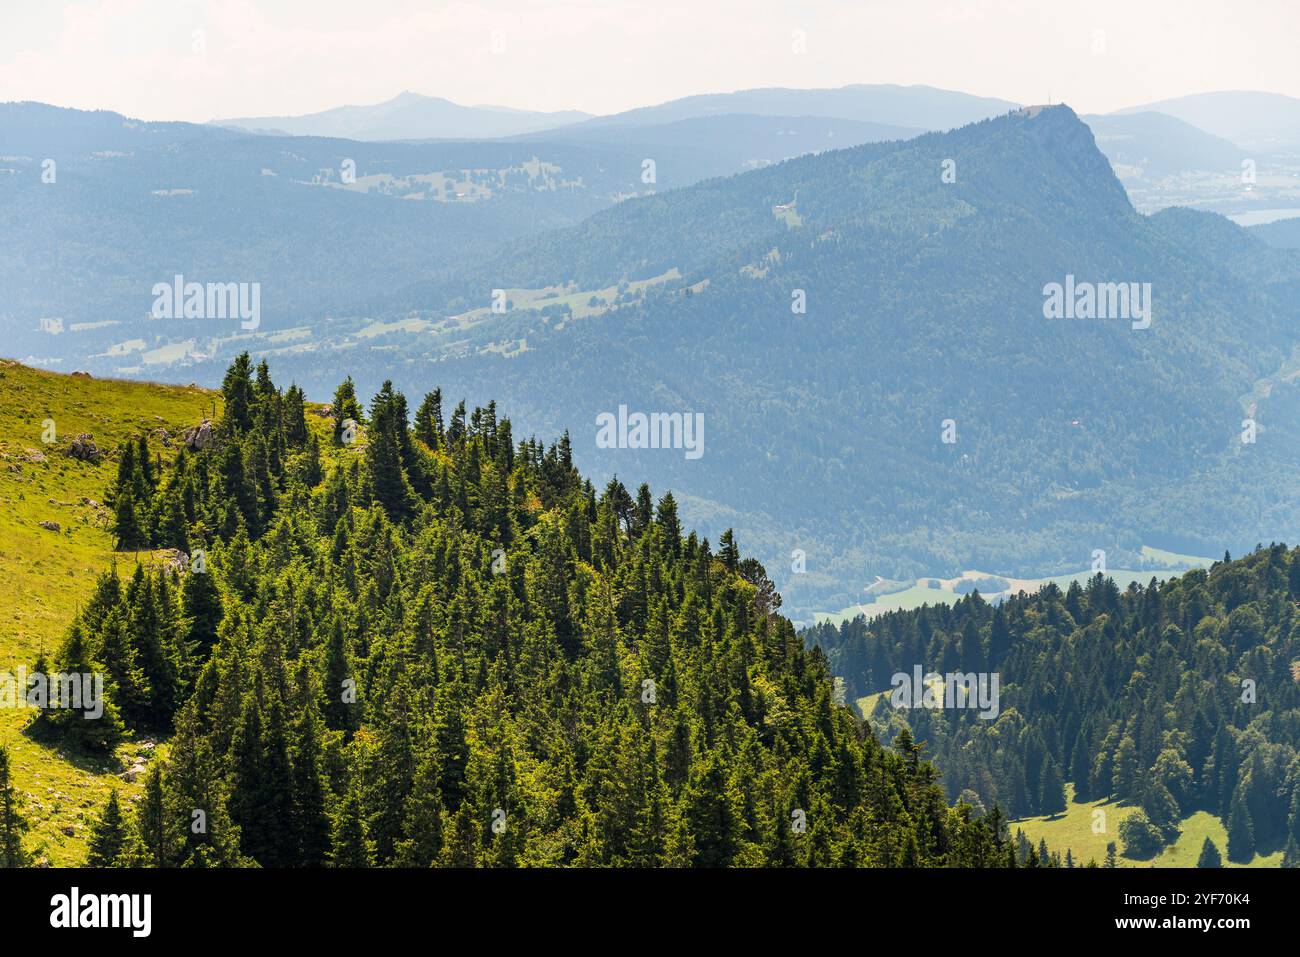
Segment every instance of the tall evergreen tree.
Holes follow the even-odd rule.
[[[88,856],[86,862],[87,867],[112,867],[122,865],[124,852],[129,848],[130,836],[128,824],[121,807],[118,796],[118,792],[115,787],[112,791],[101,815],[92,826],[88,842]]]
[[[1207,836],[1204,841],[1198,859],[1196,867],[1200,868],[1221,868],[1223,865],[1219,850],[1212,840]]]
[[[21,798],[12,779],[9,752],[0,744],[0,867],[7,868],[26,867],[30,862],[23,845],[23,836],[30,827],[23,813]]]

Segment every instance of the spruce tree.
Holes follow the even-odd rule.
[[[334,444],[340,444],[344,443],[346,423],[350,422],[360,425],[362,418],[360,406],[356,396],[355,388],[350,375],[336,389],[331,407],[334,424]]]
[[[1221,856],[1217,847],[1208,836],[1204,840],[1198,859],[1196,867],[1201,868],[1220,868],[1223,866]]]
[[[135,496],[128,487],[119,491],[116,496],[114,507],[113,532],[116,548],[120,550],[137,550],[148,546],[144,527],[137,512]]]
[[[219,589],[214,579],[210,567],[198,572],[192,568],[183,580],[181,592],[181,611],[185,625],[184,640],[193,646],[201,656],[206,657],[217,641],[219,627],[224,615],[224,611]]]
[[[385,382],[382,390],[375,398],[371,407],[371,423],[367,433],[366,460],[369,479],[376,500],[384,509],[390,519],[396,522],[405,519],[411,512],[414,495],[404,467],[402,450],[403,440],[407,437],[405,420],[400,413],[404,406],[393,392],[391,382]]]
[[[1059,769],[1055,761],[1048,758],[1043,764],[1041,779],[1040,800],[1040,813],[1047,815],[1052,815],[1063,813],[1067,807],[1065,792]]]
[[[334,823],[330,859],[331,866],[341,868],[362,868],[370,866],[371,854],[365,834],[364,815],[361,799],[356,789],[351,788],[342,803]]]
[[[432,392],[427,394],[417,409],[414,421],[415,437],[433,450],[439,449],[443,443],[444,429],[442,406],[442,393],[440,388],[435,388]]]
[[[129,829],[119,801],[117,788],[113,788],[100,816],[92,826],[89,837],[86,866],[103,868],[118,866],[122,863],[123,854],[129,846]]]
[[[330,823],[327,812],[327,796],[321,747],[322,724],[315,700],[310,700],[302,707],[302,712],[294,727],[294,745],[292,763],[294,831],[297,844],[296,863],[307,867],[322,867],[328,859],[331,846]]]
[[[243,352],[237,357],[225,375],[222,386],[224,404],[222,422],[224,427],[236,435],[241,435],[253,427],[254,392],[251,377],[251,360],[248,352]]]
[[[9,752],[0,744],[0,867],[5,868],[25,867],[31,862],[23,846],[23,836],[30,827],[23,814],[21,798],[12,780]]]
[[[1243,794],[1240,789],[1232,801],[1227,830],[1228,837],[1227,854],[1229,860],[1236,863],[1244,863],[1250,860],[1255,852],[1255,841],[1253,824]]]
[[[162,771],[159,763],[153,762],[145,774],[144,794],[137,807],[137,823],[136,827],[143,854],[143,866],[162,868],[174,866],[177,843],[177,822],[170,820],[166,811]]]
[[[303,390],[295,384],[291,384],[284,396],[282,411],[284,433],[287,444],[293,448],[301,448],[307,443],[310,433],[307,425],[305,411],[305,396]]]

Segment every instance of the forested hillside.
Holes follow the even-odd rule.
[[[152,286],[180,274],[195,282],[257,282],[261,290],[261,347],[310,344],[327,336],[329,316],[354,316],[422,277],[467,269],[510,240],[571,224],[623,198],[681,186],[815,150],[848,146],[908,131],[844,120],[746,116],[642,128],[622,139],[592,131],[582,136],[483,141],[368,142],[320,136],[254,135],[204,124],[139,122],[112,112],[66,110],[35,103],[0,103],[0,226],[26,238],[0,265],[0,283],[7,292],[0,318],[10,320],[10,352],[61,369],[87,369],[97,374],[140,373],[139,367],[212,362],[177,374],[214,385],[231,357],[249,344],[221,345],[242,331],[233,321],[148,321]],[[40,321],[60,318],[62,331],[52,335]],[[643,176],[647,157],[655,162],[653,176]]]
[[[52,705],[31,730],[88,756],[145,733],[165,738],[135,803],[112,796],[91,832],[89,862],[98,865],[617,865],[999,865],[1014,857],[998,817],[947,806],[935,773],[905,733],[887,750],[836,697],[826,661],[776,612],[781,602],[763,568],[724,534],[715,547],[682,529],[673,496],[611,482],[599,492],[574,469],[568,436],[549,446],[516,437],[494,406],[445,412],[437,390],[422,399],[409,428],[407,399],[386,385],[363,413],[348,379],[338,388],[329,420],[309,413],[296,386],[283,391],[244,354],[224,377],[222,416],[164,448],[142,433],[114,451],[117,476],[106,498],[121,553],[55,651],[35,668],[106,675],[103,719]],[[17,861],[24,809],[0,764],[0,848]],[[166,567],[146,568],[130,559],[138,549],[171,549]]]
[[[397,389],[424,389],[432,367],[452,395],[506,404],[525,432],[550,435],[570,429],[574,459],[598,485],[628,472],[674,491],[691,526],[715,539],[728,527],[769,570],[796,620],[854,605],[875,577],[901,581],[973,570],[1015,578],[1079,572],[1101,548],[1114,568],[1138,568],[1143,546],[1200,556],[1300,533],[1289,503],[1300,491],[1292,464],[1300,452],[1297,330],[1300,254],[1270,247],[1219,216],[1177,209],[1146,218],[1135,211],[1088,127],[1066,106],[1024,109],[944,133],[831,151],[675,190],[693,140],[672,124],[631,128],[617,156],[601,143],[547,142],[560,173],[511,172],[483,199],[479,174],[455,202],[397,200],[439,191],[420,171],[483,163],[511,170],[534,155],[527,143],[355,144],[359,191],[310,185],[313,174],[333,176],[345,141],[305,139],[265,154],[279,140],[193,127],[220,142],[188,143],[168,124],[96,127],[86,135],[110,155],[80,160],[39,199],[23,194],[14,216],[52,224],[123,195],[121,175],[150,193],[149,278],[211,279],[209,267],[243,276],[249,250],[206,242],[167,210],[192,202],[216,219],[228,194],[262,241],[295,246],[263,280],[265,328],[235,340],[236,322],[140,320],[138,339],[90,321],[59,335],[23,331],[21,348],[63,350],[74,335],[100,344],[93,369],[128,364],[138,372],[194,361],[183,376],[217,375],[235,350],[249,349],[323,400],[346,368],[366,395],[391,378]],[[701,413],[708,442],[701,458],[598,447],[594,419],[625,404],[632,410]],[[1151,325],[1138,330],[1122,319],[1057,321],[1043,317],[1043,288],[1073,275],[1082,282],[1151,284]],[[30,246],[60,250],[31,269],[15,261],[12,289],[76,292],[41,273],[76,248],[49,238]],[[104,295],[148,309],[145,273]],[[558,231],[538,232],[595,208],[588,200],[647,191]],[[657,181],[642,181],[646,136],[657,136]],[[715,136],[747,143],[731,117],[709,121]],[[756,142],[774,142],[786,124],[768,118]],[[311,236],[292,240],[279,226],[290,221]],[[104,210],[121,227],[135,212]],[[818,125],[797,125],[804,146]],[[329,291],[346,286],[351,306]]]
[[[1139,857],[1176,837],[1180,819],[1203,809],[1227,824],[1227,858],[1237,862],[1284,849],[1284,865],[1300,863],[1300,548],[1274,545],[1171,580],[1120,590],[1103,575],[1064,591],[1053,585],[992,607],[975,593],[953,607],[935,606],[810,630],[810,646],[823,648],[854,699],[890,689],[895,673],[997,673],[1000,677],[1000,712],[990,721],[966,709],[894,708],[887,693],[870,701],[869,715],[878,729],[908,727],[934,756],[950,796],[969,790],[1015,817],[1065,811],[1063,784],[1073,782],[1076,801],[1111,797],[1140,806],[1142,817],[1129,836]]]
[[[1141,546],[1212,555],[1300,531],[1287,505],[1296,496],[1295,358],[1300,260],[1292,250],[1273,250],[1222,217],[1178,209],[1145,218],[1134,210],[1087,126],[1065,106],[1020,111],[942,134],[831,152],[620,204],[566,230],[520,242],[476,268],[401,291],[392,308],[450,315],[485,314],[473,328],[394,330],[368,347],[285,356],[292,373],[319,393],[343,355],[360,383],[413,382],[436,360],[440,381],[479,402],[501,397],[531,429],[572,428],[575,457],[602,480],[631,466],[628,451],[596,447],[594,417],[625,403],[631,408],[698,411],[706,417],[709,447],[699,461],[664,452],[633,457],[655,482],[671,485],[696,523],[715,536],[729,525],[771,570],[792,614],[802,619],[851,605],[874,578],[950,577],[968,569],[1015,577],[1077,572],[1102,548],[1115,568],[1134,567]],[[1151,283],[1151,326],[1136,330],[1124,319],[1055,320],[1044,317],[1044,286],[1071,275],[1083,281]],[[586,311],[591,289],[618,290],[612,306]],[[509,291],[510,306],[503,315],[487,315],[493,288]],[[522,291],[555,284],[553,297],[525,303]],[[627,293],[632,282],[663,276],[641,296]],[[806,575],[789,571],[795,549],[807,555]],[[1246,418],[1258,425],[1258,441],[1242,442]]]

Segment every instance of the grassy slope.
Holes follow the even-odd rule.
[[[0,604],[0,673],[31,665],[40,650],[54,651],[77,610],[88,597],[99,574],[114,560],[106,513],[82,501],[101,502],[115,474],[118,444],[137,432],[164,428],[172,435],[212,414],[216,395],[199,389],[56,375],[0,359],[0,577],[5,596]],[[32,830],[27,843],[36,856],[56,865],[78,864],[84,859],[87,825],[113,785],[130,794],[136,789],[117,778],[121,755],[136,753],[131,743],[119,748],[119,758],[103,761],[54,750],[23,734],[32,712],[0,708],[0,740],[9,750]],[[94,466],[65,455],[69,441],[85,431],[109,457]],[[52,446],[42,443],[43,420],[54,419],[58,439]],[[129,553],[116,559],[127,575],[135,557]],[[57,522],[63,529],[55,533],[37,525],[42,520]]]
[[[1204,839],[1208,836],[1217,845],[1226,867],[1279,867],[1281,862],[1281,851],[1268,855],[1257,855],[1246,865],[1226,861],[1227,838],[1223,822],[1207,812],[1200,811],[1182,820],[1181,832],[1175,843],[1165,848],[1154,860],[1138,861],[1124,858],[1118,834],[1119,824],[1137,808],[1111,801],[1075,802],[1073,798],[1073,784],[1066,784],[1069,806],[1064,814],[1053,817],[1035,817],[1012,822],[1012,831],[1019,827],[1036,846],[1040,839],[1045,839],[1050,849],[1064,854],[1068,847],[1079,864],[1086,864],[1091,858],[1101,865],[1105,862],[1107,842],[1114,841],[1120,854],[1117,862],[1122,866],[1195,867]],[[1105,812],[1104,833],[1092,833],[1093,809],[1101,809]]]

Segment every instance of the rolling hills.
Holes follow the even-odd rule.
[[[1216,91],[1185,96],[1127,108],[1118,112],[1122,114],[1149,111],[1164,113],[1251,150],[1300,154],[1300,99],[1276,93],[1253,91]]]
[[[287,348],[303,348],[303,323],[319,328],[333,314],[348,314],[424,276],[481,262],[505,242],[575,222],[621,199],[730,174],[808,152],[885,138],[890,128],[844,120],[737,117],[643,128],[626,143],[593,133],[575,139],[375,143],[317,137],[257,136],[209,125],[142,122],[104,111],[86,112],[24,103],[0,105],[0,125],[7,155],[0,163],[0,226],[23,239],[0,265],[6,296],[0,310],[14,355],[67,371],[81,367],[102,375],[156,374],[167,367],[198,365],[246,332],[235,322],[175,323],[150,319],[154,285],[180,275],[199,283],[256,283],[260,290],[260,331]],[[652,177],[643,172],[648,157],[656,163]]]
[[[368,141],[433,139],[483,139],[529,133],[587,120],[591,115],[579,111],[541,112],[482,106],[468,107],[440,98],[405,91],[392,99],[378,104],[359,106],[348,105],[306,115],[222,119],[212,121],[213,125],[282,136],[326,137]]]
[[[32,239],[4,268],[14,352],[103,374],[162,375],[211,382],[239,348],[272,358],[319,399],[329,395],[345,367],[370,391],[388,377],[411,389],[438,382],[452,395],[509,402],[521,424],[539,432],[571,431],[576,459],[601,478],[633,469],[675,489],[688,516],[709,534],[733,525],[775,575],[796,619],[855,605],[866,582],[983,572],[1025,579],[1080,572],[1103,550],[1113,568],[1138,567],[1143,547],[1206,555],[1298,531],[1293,496],[1297,257],[1214,215],[1175,209],[1139,216],[1088,126],[1064,106],[1028,109],[910,140],[874,140],[881,130],[834,119],[725,115],[640,126],[572,125],[548,142],[381,144],[243,135],[210,127],[133,123],[93,113],[75,117],[87,129],[66,143],[84,156],[39,193],[39,143],[68,136],[65,113],[27,106],[17,143],[29,158],[0,184],[17,202],[4,208]],[[147,320],[150,284],[183,272],[187,278],[246,277],[262,282],[264,323],[250,332],[232,322]],[[595,417],[619,409],[703,414],[708,438],[702,458],[597,446]],[[1151,284],[1152,323],[1044,319],[1043,289],[1074,276],[1085,282]],[[871,140],[694,183],[755,153],[765,161],[858,136]],[[339,179],[342,151],[356,154],[356,182]],[[650,150],[658,157],[656,183],[641,182]],[[486,161],[495,173],[465,175],[466,164]],[[47,316],[59,317],[63,332],[40,329]],[[96,240],[114,223],[114,245]]]
[[[934,606],[814,628],[805,637],[826,651],[849,696],[859,699],[878,733],[889,736],[904,724],[934,754],[951,797],[970,789],[986,805],[997,804],[1013,818],[1035,816],[1034,833],[1087,859],[1109,840],[1121,843],[1130,859],[1150,860],[1179,840],[1183,830],[1195,834],[1192,853],[1199,851],[1207,822],[1217,822],[1220,844],[1226,827],[1226,858],[1233,863],[1300,864],[1300,792],[1297,788],[1297,749],[1300,744],[1300,630],[1296,628],[1300,583],[1300,550],[1274,545],[1165,581],[1121,588],[1101,574],[1063,589],[1054,585],[991,606],[976,593],[950,608]],[[938,675],[973,674],[983,682],[997,676],[992,708],[939,707],[893,696],[900,675],[910,676],[915,668]],[[1119,825],[1135,814],[1152,836],[1136,839]]]
[[[1022,111],[946,133],[839,150],[619,204],[567,230],[506,245],[492,260],[400,290],[385,309],[419,320],[362,342],[344,333],[284,359],[294,375],[318,394],[329,388],[342,351],[361,383],[438,381],[451,395],[504,396],[528,428],[571,431],[576,458],[603,477],[634,468],[675,489],[688,515],[708,533],[733,525],[775,575],[794,615],[844,608],[872,578],[950,577],[972,567],[1015,578],[1078,572],[1101,550],[1113,567],[1133,567],[1143,545],[1202,555],[1300,531],[1288,461],[1300,442],[1293,429],[1297,259],[1292,251],[1270,249],[1220,216],[1175,209],[1147,218],[1136,213],[1088,127],[1062,106]],[[704,413],[708,450],[697,461],[667,451],[598,448],[595,417],[619,408]],[[1123,320],[1045,319],[1044,288],[1069,276],[1087,281],[1150,283],[1155,312],[1147,329]],[[492,312],[492,289],[505,290],[507,312]],[[1247,418],[1259,425],[1254,443],[1241,441]],[[943,440],[950,419],[957,441]],[[956,182],[942,179],[949,160]]]

